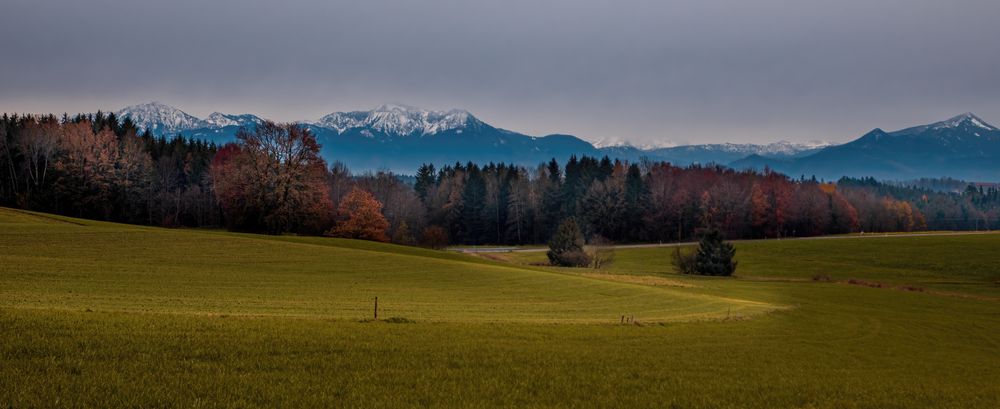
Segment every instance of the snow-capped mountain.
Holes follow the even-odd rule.
[[[250,114],[235,115],[227,114],[223,114],[219,112],[213,112],[203,121],[206,127],[219,127],[234,126],[238,127],[243,126],[254,126],[262,122],[262,119],[254,115]]]
[[[889,132],[877,129],[847,144],[835,146],[825,142],[802,143],[783,141],[767,144],[741,144],[731,143],[673,146],[634,146],[623,140],[610,138],[591,143],[570,135],[531,136],[495,127],[481,121],[465,110],[434,111],[399,105],[383,105],[367,111],[335,112],[314,121],[303,122],[316,136],[322,146],[322,154],[330,162],[339,161],[358,171],[385,169],[411,174],[422,162],[441,165],[459,162],[502,162],[531,166],[555,158],[561,161],[572,155],[606,156],[631,161],[645,159],[670,162],[675,165],[704,164],[728,165],[739,169],[768,167],[793,176],[803,175],[834,179],[844,176],[873,176],[884,179],[906,179],[948,176],[980,181],[1000,181],[1000,130],[969,112],[940,122]],[[240,127],[253,127],[262,119],[250,114],[232,115],[215,112],[202,120],[170,106],[154,102],[125,108],[116,113],[120,118],[129,117],[142,129],[166,136],[180,134],[221,144],[232,141]]]
[[[929,131],[954,130],[959,130],[972,133],[979,131],[997,131],[998,129],[988,124],[973,113],[969,112],[953,117],[949,119],[931,124],[904,129],[896,132],[898,134],[917,134]]]
[[[204,121],[181,110],[159,102],[151,102],[143,104],[129,106],[120,110],[115,114],[120,118],[129,117],[141,131],[148,129],[153,133],[159,135],[175,134],[187,130],[201,128],[207,126]]]
[[[668,148],[678,146],[678,144],[668,141],[661,141],[638,144],[619,137],[614,137],[610,138],[603,138],[590,143],[596,148],[602,149],[607,148],[627,148],[629,147],[641,150],[650,150],[664,148]]]
[[[159,136],[171,136],[182,134],[219,143],[223,143],[232,140],[237,130],[241,127],[252,127],[264,121],[259,117],[251,114],[243,114],[237,115],[214,112],[204,119],[193,116],[177,108],[158,102],[151,102],[127,107],[115,112],[116,116],[122,119],[128,117],[134,122],[140,131],[149,130],[153,134]]]
[[[716,144],[690,145],[668,148],[683,151],[713,151],[729,153],[746,156],[750,155],[773,156],[795,156],[808,151],[814,151],[832,144],[825,142],[814,141],[806,143],[797,143],[785,141],[780,141],[775,143],[765,144],[742,144],[730,143]]]
[[[716,144],[686,145],[661,148],[639,148],[626,144],[607,146],[599,148],[599,154],[633,161],[644,159],[669,162],[675,165],[682,166],[693,164],[713,164],[726,165],[732,162],[751,156],[757,156],[773,159],[780,159],[793,158],[808,155],[816,152],[831,144],[823,142],[795,143],[784,141],[770,144],[736,144],[732,143]]]
[[[472,127],[478,127],[483,124],[468,112],[464,110],[436,111],[426,110],[403,105],[383,105],[369,111],[334,112],[310,124],[316,126],[331,129],[339,133],[343,133],[353,129],[367,129],[394,136],[431,135],[452,130],[461,130]]]
[[[686,155],[698,155],[711,157],[717,155],[712,162],[717,163],[728,163],[725,159],[731,157],[738,159],[751,155],[759,155],[767,157],[792,157],[805,155],[831,145],[829,142],[813,141],[801,143],[797,142],[781,141],[768,144],[745,144],[729,143],[713,144],[679,145],[669,142],[634,144],[621,138],[606,138],[592,143],[598,149],[611,152],[626,152],[632,150],[636,150],[649,157],[676,157]],[[698,162],[695,158],[688,160],[680,159],[684,164]]]
[[[904,180],[925,177],[953,177],[973,181],[1000,181],[1000,130],[969,112],[943,121],[892,132],[876,129],[849,143],[825,148],[813,154],[796,158],[780,159],[751,156],[732,164],[737,168],[761,168],[765,166],[790,175],[816,175],[821,178],[836,179],[845,176],[861,177],[870,176],[882,179]]]

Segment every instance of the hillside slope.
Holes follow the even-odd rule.
[[[371,318],[374,297],[379,297],[381,317],[397,316],[420,321],[553,322],[613,322],[624,313],[650,322],[714,319],[730,313],[753,315],[781,307],[772,304],[700,294],[686,289],[653,287],[597,280],[573,275],[508,266],[467,256],[393,245],[324,238],[278,237],[142,227],[51,217],[0,208],[0,307],[193,314],[217,314],[263,316],[304,316],[353,320]]]

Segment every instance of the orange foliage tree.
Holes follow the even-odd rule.
[[[326,232],[328,236],[386,242],[390,240],[386,234],[389,224],[381,212],[383,205],[368,191],[355,187],[344,197],[339,206],[338,215],[341,219],[334,228]]]
[[[211,173],[217,198],[231,230],[260,231],[272,234],[287,232],[314,234],[321,232],[329,225],[325,220],[331,213],[333,205],[329,198],[329,188],[326,182],[326,163],[320,156],[320,146],[308,128],[297,124],[280,124],[264,121],[252,129],[241,129],[237,134],[238,144],[224,146],[213,159]]]

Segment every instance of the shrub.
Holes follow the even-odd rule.
[[[547,254],[552,265],[570,267],[582,267],[590,264],[590,258],[584,250],[584,240],[579,228],[573,219],[569,218],[562,222],[549,242],[550,249]]]
[[[696,274],[695,265],[695,252],[682,250],[681,246],[676,246],[674,249],[674,253],[672,263],[676,270],[678,272],[682,274]]]
[[[394,231],[392,237],[392,242],[398,244],[409,245],[413,245],[415,241],[410,231],[409,225],[405,221],[401,221]]]
[[[592,268],[599,269],[611,264],[613,262],[615,254],[613,243],[604,237],[599,235],[592,236],[589,244],[586,248],[586,251],[591,260],[590,264]]]
[[[735,271],[737,263],[733,260],[735,253],[735,249],[733,245],[724,241],[720,232],[713,229],[705,232],[699,243],[698,249],[695,255],[695,270],[697,274],[715,276],[731,276]]]
[[[426,227],[422,232],[420,243],[422,246],[434,249],[443,249],[448,245],[449,241],[448,235],[444,228],[434,225]]]
[[[573,251],[567,251],[559,254],[556,261],[550,260],[553,264],[566,267],[585,267],[591,264],[591,258],[585,251],[579,250],[580,251],[575,250]]]

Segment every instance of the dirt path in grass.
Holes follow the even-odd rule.
[[[764,241],[777,240],[829,240],[852,239],[889,238],[924,237],[977,235],[1000,234],[1000,231],[978,231],[976,232],[935,232],[913,233],[876,233],[852,235],[842,235],[773,239],[764,239]],[[495,246],[496,247],[454,247],[447,250],[465,253],[496,253],[519,252],[527,253],[548,251],[548,247],[536,247],[528,248]],[[653,243],[618,245],[612,246],[616,249],[652,248],[686,246],[696,245],[698,242],[674,242],[672,243]],[[733,240],[733,242],[756,241],[763,241],[759,239],[753,240]]]

